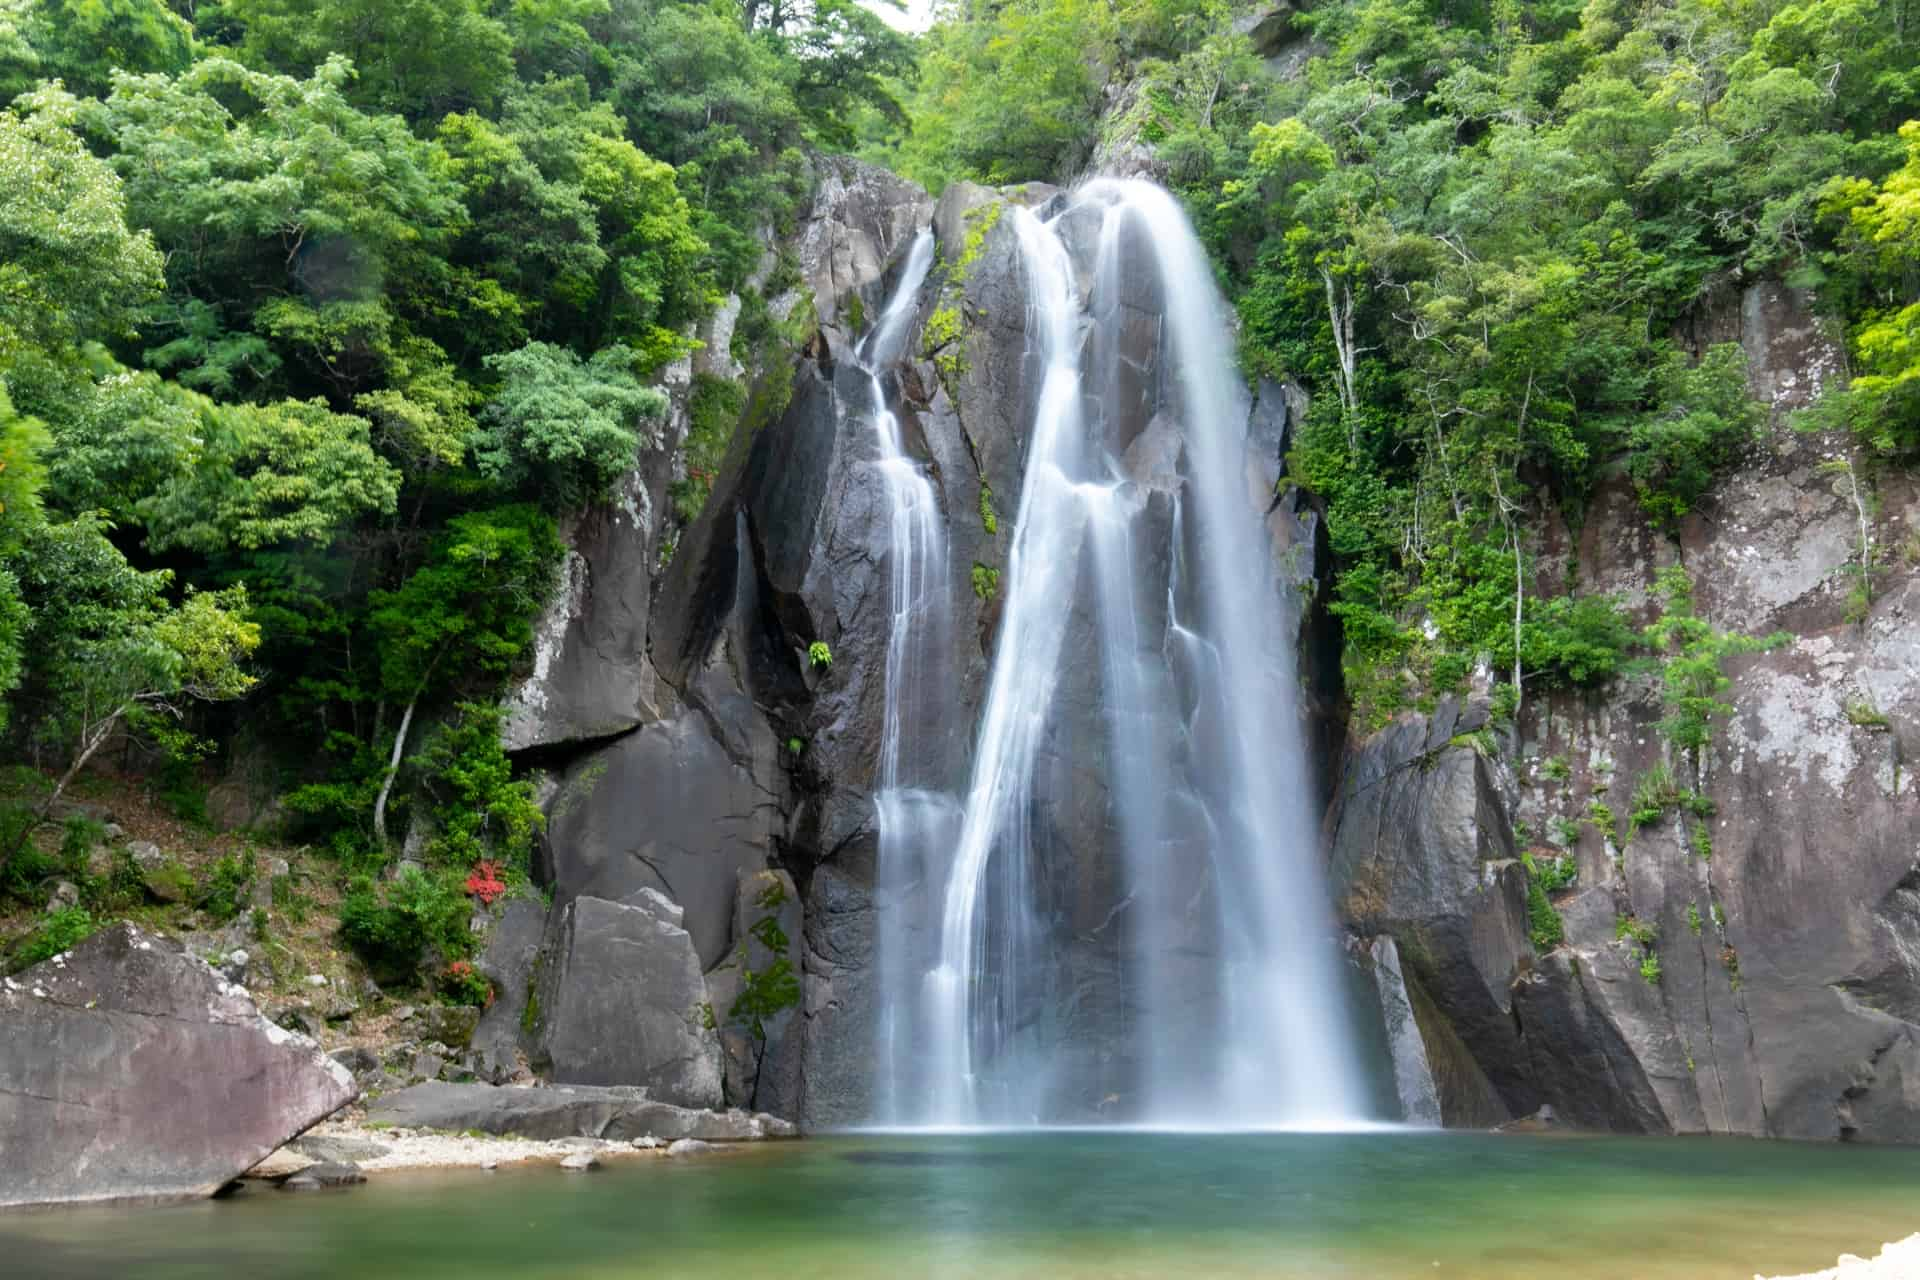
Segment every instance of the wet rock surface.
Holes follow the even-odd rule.
[[[353,1100],[357,1093],[349,1073],[306,1038],[280,1029],[259,1014],[250,997],[177,944],[124,923],[102,931],[72,950],[0,983],[0,1206],[90,1201],[183,1199],[210,1195],[287,1141]]]

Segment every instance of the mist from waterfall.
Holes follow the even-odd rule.
[[[893,618],[881,767],[881,1077],[876,1119],[885,1124],[942,1127],[1120,1122],[1200,1128],[1336,1127],[1366,1118],[1318,844],[1287,605],[1266,522],[1274,496],[1248,441],[1249,399],[1231,363],[1232,339],[1204,252],[1173,197],[1147,182],[1098,180],[1036,212],[1009,206],[1027,308],[1020,383],[1029,389],[1030,429],[969,779],[958,798],[916,781],[899,756],[914,733],[911,689],[925,678],[927,618],[911,606],[946,556],[931,484],[907,457],[878,388],[889,325],[910,306],[922,241],[868,347],[892,520],[888,550]],[[1060,861],[1119,882],[1106,918],[1068,932]],[[1099,831],[1063,853],[1060,813],[1070,806]],[[1097,699],[1098,712],[1062,729],[1062,698]]]

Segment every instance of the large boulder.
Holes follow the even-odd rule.
[[[535,1015],[535,1064],[557,1083],[644,1086],[656,1099],[684,1107],[715,1108],[722,1104],[722,1062],[714,1015],[691,937],[682,926],[682,910],[653,889],[643,889],[621,902],[580,896],[555,912],[542,955]]]
[[[669,720],[656,722],[582,757],[571,766],[550,805],[548,839],[556,904],[582,896],[621,901],[643,888],[661,891],[685,909],[685,924],[705,965],[718,963],[729,943],[735,886],[741,873],[765,867],[772,836],[783,822],[777,793],[771,790],[774,746],[762,729],[743,739],[736,755],[715,732],[711,715],[691,708]]]
[[[151,1201],[208,1196],[292,1138],[353,1100],[357,1093],[350,1074],[305,1037],[282,1030],[260,1015],[249,995],[177,944],[124,923],[102,931],[73,949],[0,984],[0,1206],[98,1201]]]

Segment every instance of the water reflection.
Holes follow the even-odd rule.
[[[1805,1271],[1919,1229],[1920,1151],[1719,1141],[1501,1138],[1461,1134],[1225,1135],[1084,1132],[927,1136],[855,1135],[689,1161],[641,1160],[582,1177],[546,1169],[387,1178],[355,1191],[298,1195],[257,1190],[230,1201],[162,1210],[95,1210],[0,1217],[0,1274],[72,1280],[136,1276],[143,1280],[256,1275],[280,1278],[498,1277],[840,1280],[1172,1277],[1391,1280],[1400,1277],[1745,1280],[1757,1271]]]

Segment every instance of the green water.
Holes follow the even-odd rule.
[[[941,1137],[833,1137],[697,1159],[626,1161],[587,1176],[538,1167],[487,1174],[387,1175],[352,1191],[301,1194],[254,1190],[227,1201],[164,1209],[71,1211],[0,1217],[0,1274],[39,1277],[399,1278],[496,1277],[850,1280],[907,1277],[1420,1277],[1747,1280],[1757,1271],[1806,1270],[1920,1230],[1920,1151],[1696,1140],[1558,1139],[1439,1134],[1201,1136],[1164,1134],[1058,1133]]]

